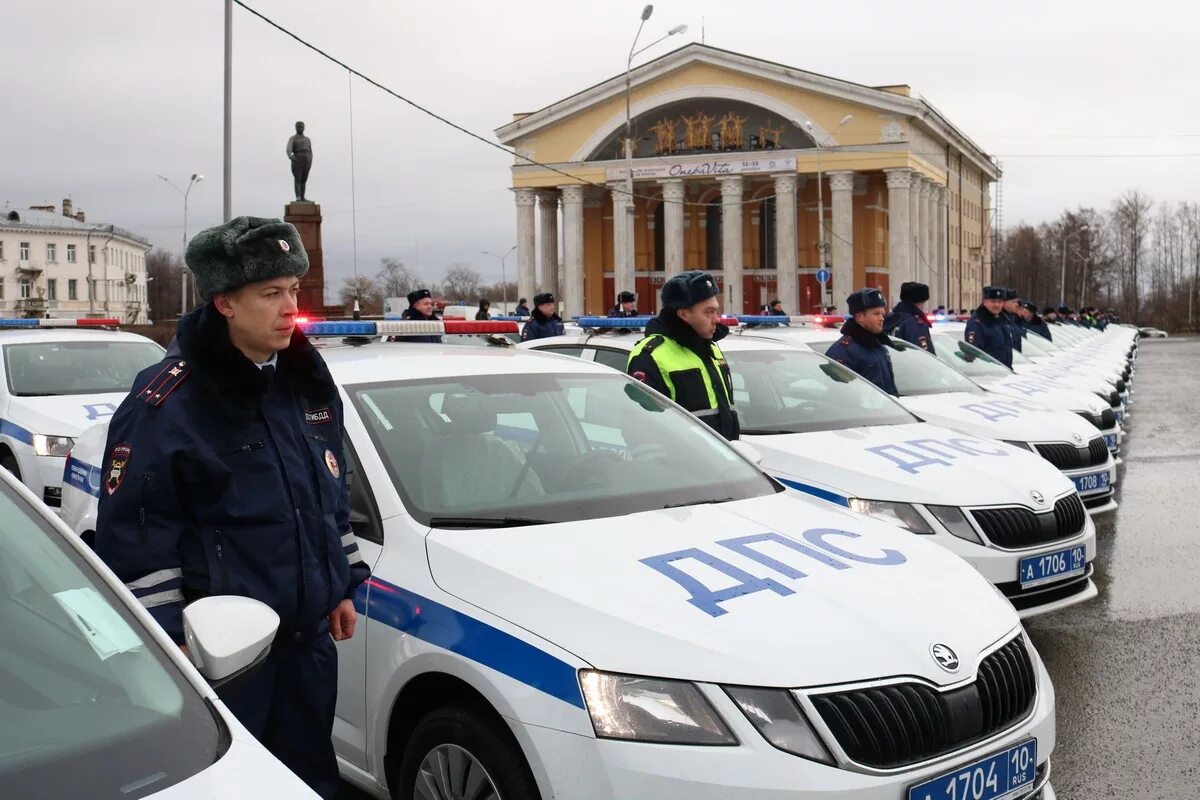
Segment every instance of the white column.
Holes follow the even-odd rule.
[[[722,309],[724,313],[735,315],[743,313],[743,293],[742,289],[743,263],[743,181],[740,175],[719,178],[722,201],[722,268],[728,301],[728,306]]]
[[[909,277],[905,280],[914,281],[920,281],[922,268],[919,247],[921,224],[921,187],[923,179],[920,175],[914,172],[912,179],[909,196],[909,219],[910,223],[909,234],[909,248],[910,252]],[[896,287],[897,297],[899,290],[899,283]]]
[[[832,223],[831,249],[832,263],[832,285],[834,298],[847,296],[857,288],[854,284],[853,214],[854,173],[850,171],[828,172],[831,187]]]
[[[911,169],[884,169],[887,178],[889,225],[889,284],[891,299],[894,303],[899,297],[899,288],[902,283],[911,279],[911,232],[910,199],[913,174]]]
[[[535,229],[534,209],[536,201],[535,190],[527,188],[515,189],[515,199],[517,211],[517,285],[518,297],[524,297],[531,303],[536,290]]]
[[[561,303],[558,262],[558,190],[542,190],[537,192],[539,207],[539,254],[541,266],[541,278],[540,285],[543,290],[553,293],[557,302]]]
[[[584,314],[583,209],[585,187],[581,185],[569,185],[561,187],[563,214],[563,239],[562,304],[563,316],[567,317]]]
[[[634,251],[633,208],[632,198],[626,192],[624,182],[609,183],[613,212],[614,296],[622,291],[634,291],[635,282],[634,269]]]
[[[664,231],[665,263],[664,277],[668,278],[684,270],[684,202],[686,194],[683,179],[661,180],[662,192]]]
[[[797,253],[797,206],[796,197],[797,175],[793,173],[774,175],[775,195],[775,241],[777,272],[777,294],[785,311],[790,314],[806,313],[799,305],[799,295]]]
[[[937,279],[936,251],[934,241],[935,222],[934,217],[934,206],[935,184],[928,179],[923,181],[921,202],[922,206],[922,224],[920,234],[920,242],[923,255],[923,282],[932,288]]]
[[[938,274],[935,278],[936,286],[932,286],[931,304],[935,309],[937,305],[946,303],[949,296],[949,273],[947,257],[948,251],[947,230],[947,212],[946,205],[947,191],[945,187],[939,185],[935,187],[934,200],[935,230],[935,242],[936,261]]]

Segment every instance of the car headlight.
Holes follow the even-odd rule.
[[[648,742],[693,745],[736,745],[737,741],[694,683],[584,670],[580,674],[581,688],[597,737]]]
[[[977,544],[983,545],[984,543],[960,508],[951,506],[940,506],[928,505],[928,509],[943,526],[953,535],[961,539]]]
[[[69,453],[73,446],[73,439],[69,437],[55,436],[49,436],[41,434],[34,434],[32,438],[34,451],[39,456],[51,456],[66,457]]]
[[[742,687],[726,687],[726,691],[754,726],[772,746],[789,753],[832,766],[833,759],[812,728],[801,709],[789,691],[777,689]]]
[[[889,523],[919,534],[931,534],[935,532],[911,504],[852,498],[848,502],[851,510]]]
[[[1028,442],[1010,440],[1004,440],[1004,443],[1017,448],[1032,452],[1034,450]]]

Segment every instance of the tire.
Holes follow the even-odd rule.
[[[540,796],[520,750],[507,732],[498,730],[499,723],[488,721],[473,710],[451,706],[432,711],[419,721],[405,745],[396,784],[391,788],[394,800],[539,800]]]
[[[20,469],[16,457],[10,452],[6,452],[0,460],[0,466],[14,475],[18,481],[22,480]]]

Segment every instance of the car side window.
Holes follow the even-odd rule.
[[[605,366],[622,372],[626,371],[629,358],[628,352],[603,348],[596,348],[595,351],[594,361]]]
[[[351,527],[355,536],[379,545],[384,545],[382,524],[368,482],[359,467],[357,457],[349,441],[344,441],[343,456],[346,463],[346,480],[349,494]]]
[[[556,354],[577,357],[582,357],[584,354],[584,348],[580,346],[555,346],[553,347],[548,347],[536,348],[541,352],[548,352]]]

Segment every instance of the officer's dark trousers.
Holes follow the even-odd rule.
[[[336,704],[337,682],[337,655],[333,641],[326,631],[310,642],[292,643],[280,641],[273,644],[271,653],[259,670],[218,693],[239,721],[280,761],[323,798],[334,798],[339,792],[338,770],[331,739]]]

